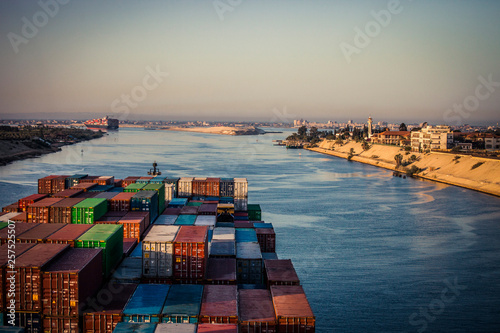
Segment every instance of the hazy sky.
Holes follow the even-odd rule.
[[[152,114],[165,119],[214,119],[271,121],[279,118],[272,110],[278,108],[282,119],[305,118],[311,120],[365,120],[370,114],[375,120],[446,123],[497,123],[500,119],[500,81],[500,1],[473,0],[466,1],[410,0],[398,1],[272,0],[127,1],[59,0],[23,1],[0,1],[0,117],[20,113],[93,112],[97,115],[115,114],[123,118]]]

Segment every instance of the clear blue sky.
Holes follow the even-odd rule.
[[[73,113],[92,112],[98,115],[112,114],[121,107],[128,116],[155,115],[164,119],[183,119],[273,120],[273,108],[285,109],[297,118],[344,121],[348,119],[363,120],[370,115],[376,120],[443,123],[447,120],[474,124],[500,121],[500,87],[480,88],[483,98],[469,101],[473,110],[461,114],[449,109],[475,94],[479,75],[500,83],[500,1],[402,0],[388,23],[376,24],[372,11],[388,10],[388,1],[280,0],[126,1],[58,0],[62,3],[53,17],[43,14],[39,1],[0,1],[0,75],[0,116],[22,113]],[[153,80],[146,80],[150,90],[143,89],[148,73],[147,67],[169,73],[156,88]],[[364,33],[366,27],[371,35],[369,45],[356,44],[357,27]],[[133,92],[141,99],[125,103],[121,96]],[[347,44],[358,49],[348,60],[344,52]],[[25,27],[26,22],[39,24],[36,34]],[[57,0],[40,0],[47,4]]]

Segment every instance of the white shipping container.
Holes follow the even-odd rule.
[[[234,198],[247,198],[248,196],[248,183],[247,178],[234,178]]]
[[[234,201],[234,210],[237,211],[247,211],[248,209],[248,199],[239,199],[235,198]]]
[[[178,216],[179,215],[159,215],[157,219],[155,220],[154,225],[174,225],[175,222]]]
[[[194,178],[192,177],[181,177],[178,182],[178,197],[190,197],[192,194],[192,183]]]
[[[194,225],[197,226],[208,226],[212,231],[215,227],[216,223],[216,216],[210,215],[198,215],[196,218]]]
[[[8,213],[4,215],[0,216],[0,221],[3,222],[8,222],[11,218],[20,214],[19,212],[12,212]]]
[[[196,324],[186,323],[158,323],[154,332],[155,333],[196,333],[197,331],[197,326]]]
[[[215,227],[214,230],[213,234],[212,241],[218,240],[235,241],[235,228],[227,227]]]
[[[162,225],[153,225],[148,234],[142,243],[143,247],[143,263],[142,272],[144,277],[158,277],[163,278],[172,276],[173,272],[173,242],[179,229],[179,226]]]
[[[175,199],[175,185],[170,183],[165,183],[165,200],[167,201],[171,201],[174,197]]]

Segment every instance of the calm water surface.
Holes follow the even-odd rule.
[[[302,150],[290,150],[272,146],[271,139],[283,139],[287,134],[276,134],[267,136],[233,137],[193,133],[122,129],[101,139],[64,148],[61,152],[0,167],[0,205],[5,206],[21,197],[37,192],[36,179],[51,174],[65,174],[86,173],[96,175],[114,175],[117,179],[132,175],[144,176],[155,159],[166,176],[182,176],[248,177],[249,182],[249,203],[261,203],[263,219],[274,224],[277,237],[277,252],[280,258],[292,259],[317,318],[317,332],[500,332],[500,199],[468,190],[426,181],[395,178],[386,170]]]

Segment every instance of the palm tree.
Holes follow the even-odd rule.
[[[399,154],[398,154],[394,156],[394,158],[396,162],[396,168],[399,168],[401,165],[403,159],[403,155]]]

